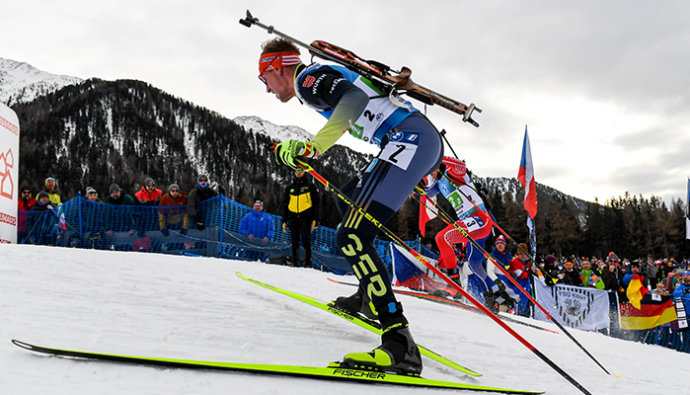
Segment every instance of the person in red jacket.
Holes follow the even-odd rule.
[[[27,233],[26,226],[27,213],[21,211],[29,211],[38,201],[32,196],[30,188],[25,186],[26,187],[21,188],[21,195],[18,201],[18,214],[17,233],[18,237],[17,240],[19,244],[25,238]]]
[[[157,206],[163,194],[161,190],[157,188],[153,179],[147,176],[140,191],[135,194],[135,203],[144,206]],[[138,224],[137,225],[137,232],[139,237],[144,237],[146,231],[156,230],[156,214],[154,210],[147,208],[136,208],[135,212]]]
[[[512,260],[509,267],[508,272],[519,284],[523,289],[529,293],[531,292],[530,270],[529,259],[527,255],[522,251],[529,251],[527,245],[521,242],[515,256]],[[525,316],[529,316],[529,299],[523,295],[521,291],[511,283],[509,286],[513,287],[520,298],[518,302],[518,309],[517,314]]]
[[[138,204],[152,206],[157,206],[163,194],[161,190],[157,188],[155,183],[153,179],[147,176],[140,191],[135,194]]]

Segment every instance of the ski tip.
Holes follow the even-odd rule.
[[[13,339],[11,339],[11,342],[15,345],[19,347],[25,349],[30,350],[34,347],[30,344],[19,340]]]

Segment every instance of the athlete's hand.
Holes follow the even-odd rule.
[[[283,142],[275,144],[273,148],[275,154],[276,162],[287,166],[297,171],[299,167],[295,160],[297,156],[308,158],[316,157],[317,153],[312,144],[289,139]]]

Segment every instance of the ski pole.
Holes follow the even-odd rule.
[[[438,205],[434,204],[437,211],[443,218],[446,223],[454,225],[461,233],[465,237],[477,248],[482,252],[484,256],[496,266],[511,282],[514,285],[538,308],[544,313],[546,317],[559,327],[569,338],[607,374],[612,375],[585,347],[574,338],[570,332],[565,329],[561,323],[557,320],[520,285],[494,258],[489,255],[487,251],[478,244],[468,233],[449,218],[448,214],[443,211]],[[446,174],[442,175],[468,200],[473,204],[476,209],[480,209],[471,199],[460,190],[459,186],[452,181]],[[502,230],[492,217],[494,224],[505,236],[517,244],[510,236]],[[529,257],[529,253],[525,252],[518,244],[518,248]],[[422,204],[421,200],[416,199]]]
[[[301,168],[308,173],[318,181],[328,190],[332,192],[342,201],[348,206],[373,224],[389,238],[397,244],[404,248],[414,256],[430,270],[443,280],[493,320],[558,373],[585,394],[590,395],[592,394],[576,380],[542,353],[533,345],[520,335],[461,287],[423,257],[390,230],[383,224],[351,200],[338,188],[334,186],[325,178],[318,173],[308,164],[296,158],[295,160]]]

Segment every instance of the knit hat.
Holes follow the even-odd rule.
[[[112,183],[109,187],[109,194],[120,191],[121,189],[118,184],[114,183]]]
[[[503,235],[499,235],[496,239],[495,243],[497,244],[500,243],[504,243],[502,244],[506,245],[506,240],[504,236]]]
[[[618,256],[612,251],[611,251],[608,256],[607,259],[610,260],[614,259],[616,260],[620,260]]]
[[[545,263],[548,265],[553,265],[557,262],[557,258],[555,256],[551,255],[547,255],[545,258]]]
[[[39,200],[44,197],[49,199],[50,197],[48,193],[44,191],[41,191],[38,195],[38,200]]]
[[[177,183],[173,183],[169,185],[168,190],[169,191],[173,189],[175,189],[179,191],[180,189],[179,185]]]
[[[520,252],[525,251],[528,255],[529,253],[529,249],[525,243],[521,243],[517,246],[519,247],[516,253],[522,253]]]
[[[98,193],[93,187],[89,186],[86,189],[86,194],[87,196],[93,193],[93,194],[97,194]]]
[[[52,177],[48,177],[47,179],[46,177],[44,184],[46,185],[51,181],[57,183],[56,179]]]

